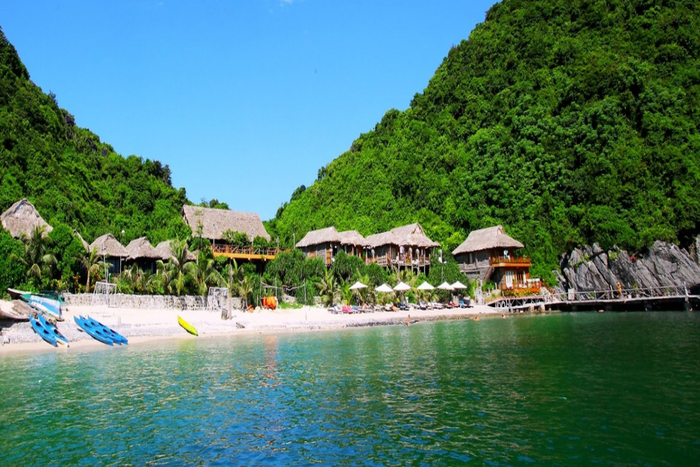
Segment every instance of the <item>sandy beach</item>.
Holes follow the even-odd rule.
[[[58,323],[58,328],[70,342],[70,348],[54,348],[43,341],[32,329],[28,322],[0,321],[0,354],[40,351],[70,351],[77,348],[108,348],[79,330],[72,317],[76,315],[89,315],[127,337],[131,345],[162,339],[193,339],[228,335],[233,336],[246,333],[279,332],[301,332],[382,325],[404,325],[410,320],[412,324],[423,321],[458,319],[469,319],[479,315],[501,314],[492,308],[478,305],[472,308],[431,310],[412,309],[407,311],[342,314],[332,314],[325,308],[307,306],[295,309],[259,310],[252,312],[236,310],[230,320],[222,320],[219,311],[187,311],[172,309],[131,309],[109,308],[105,306],[69,306],[64,313],[64,321]],[[188,334],[177,322],[178,314],[198,329],[199,338]],[[11,302],[0,301],[0,307],[11,308]]]

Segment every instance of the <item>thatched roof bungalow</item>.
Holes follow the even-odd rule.
[[[171,244],[171,240],[167,240],[158,244],[155,248],[161,260],[166,261],[170,260],[173,256],[173,252]],[[186,261],[196,261],[196,255],[192,252],[188,251],[186,257]]]
[[[73,232],[73,236],[78,238],[83,247],[84,247],[85,251],[89,251],[89,245],[84,239],[78,231],[74,229]]]
[[[185,205],[182,209],[183,218],[192,230],[193,236],[197,236],[200,222],[202,226],[202,237],[211,240],[213,243],[224,240],[224,232],[229,231],[238,232],[246,234],[251,242],[258,236],[270,241],[271,237],[267,232],[258,214],[233,211],[229,210],[209,208]]]
[[[151,244],[145,236],[131,241],[127,246],[126,250],[128,254],[126,261],[131,264],[137,264],[138,267],[143,270],[150,270],[152,273],[155,272],[155,262],[160,259],[160,254]]]
[[[339,232],[340,244],[344,251],[348,254],[358,256],[362,256],[363,249],[366,244],[366,240],[358,231],[354,230],[349,230],[347,231]]]
[[[8,231],[15,238],[19,238],[23,235],[30,237],[32,232],[36,226],[45,226],[44,235],[48,235],[53,229],[40,215],[32,203],[25,198],[15,203],[0,216],[0,221],[4,229]]]
[[[527,287],[529,276],[529,268],[531,263],[529,258],[516,257],[515,251],[524,247],[522,243],[507,235],[503,227],[499,225],[493,227],[472,231],[464,242],[452,252],[462,272],[474,279],[488,280],[496,282],[504,290]]]
[[[127,251],[124,247],[113,235],[108,233],[99,237],[89,245],[89,251],[95,250],[98,255],[104,255],[112,273],[121,272],[122,261],[127,259],[129,255]]]
[[[430,250],[441,245],[428,238],[420,224],[416,223],[395,228],[389,231],[369,236],[366,239],[367,246],[371,249],[371,257],[368,253],[369,260],[384,266],[392,264],[400,266],[428,266],[430,261]]]
[[[341,243],[341,236],[334,226],[322,229],[310,231],[294,246],[303,251],[306,256],[310,258],[318,258],[323,259],[326,265],[330,265],[333,260],[334,253],[337,252],[338,248]]]

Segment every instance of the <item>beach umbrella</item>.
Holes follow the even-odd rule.
[[[387,284],[383,284],[378,287],[375,290],[379,292],[389,293],[393,292],[393,289],[389,286]]]
[[[404,292],[411,289],[411,288],[409,285],[402,282],[399,282],[394,288],[393,290],[395,291]]]
[[[418,290],[422,290],[429,291],[434,289],[434,286],[433,286],[426,281],[425,280],[422,284],[417,287]]]
[[[444,282],[437,287],[437,288],[443,290],[453,290],[453,286],[446,282]]]
[[[352,285],[349,289],[351,290],[355,290],[362,289],[367,287],[366,285],[358,281]]]
[[[458,281],[453,284],[452,283],[452,288],[456,290],[469,288],[467,286],[463,284],[459,281]]]

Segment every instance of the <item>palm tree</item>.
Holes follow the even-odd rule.
[[[170,289],[175,291],[179,297],[185,289],[187,284],[191,281],[195,275],[196,264],[187,261],[189,251],[186,241],[175,240],[171,242],[173,255],[170,259],[169,268],[170,281],[169,284]]]
[[[58,263],[54,255],[48,252],[48,248],[50,241],[48,237],[45,233],[46,226],[40,226],[36,225],[28,238],[27,234],[22,234],[21,239],[24,244],[24,257],[19,257],[12,253],[11,258],[20,262],[27,268],[27,275],[38,289],[40,287],[42,275],[50,274],[51,268]]]
[[[200,295],[206,295],[208,286],[217,285],[224,283],[224,280],[220,273],[215,268],[215,260],[207,256],[207,255],[204,251],[200,251],[195,263],[194,276],[198,291]]]
[[[334,274],[330,269],[326,269],[324,273],[324,277],[318,285],[319,289],[319,295],[321,296],[322,302],[330,306],[332,306],[338,299],[340,295],[340,290]]]
[[[105,261],[101,261],[100,255],[97,253],[97,249],[95,248],[91,251],[86,251],[80,258],[80,263],[85,269],[87,273],[86,289],[85,290],[88,294],[90,290],[91,275],[99,276],[99,271],[105,267]]]
[[[237,287],[236,287],[238,295],[244,300],[244,308],[248,308],[248,298],[253,292],[253,284],[249,277],[244,277],[237,283]]]

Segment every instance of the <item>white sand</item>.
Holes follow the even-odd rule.
[[[253,312],[235,311],[231,320],[222,320],[219,312],[207,311],[187,311],[168,309],[119,309],[102,306],[69,306],[64,315],[64,321],[57,324],[58,328],[70,342],[70,348],[54,348],[44,342],[33,331],[28,322],[14,323],[7,321],[0,322],[1,336],[0,354],[18,351],[69,351],[75,348],[106,347],[79,330],[73,319],[75,315],[88,315],[126,336],[131,344],[168,338],[194,338],[177,324],[178,315],[197,328],[200,337],[230,335],[245,333],[304,331],[380,325],[406,324],[409,319],[413,323],[422,321],[471,318],[481,314],[500,314],[500,312],[485,306],[463,309],[422,310],[414,309],[407,311],[346,314],[333,314],[324,308],[306,306],[298,309],[261,310]],[[0,307],[11,307],[11,302],[0,301]]]

